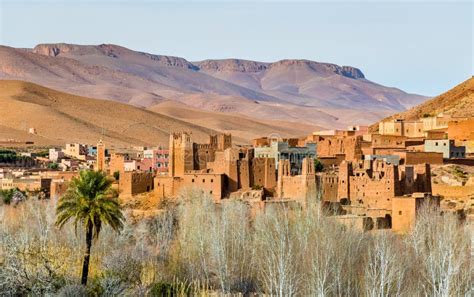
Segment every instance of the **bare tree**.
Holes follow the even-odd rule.
[[[470,238],[467,225],[460,222],[456,215],[448,213],[441,215],[438,209],[429,205],[425,205],[420,211],[413,231],[407,239],[409,245],[413,250],[418,265],[419,283],[418,290],[428,296],[468,296],[470,292],[472,284],[470,266]]]
[[[247,206],[243,202],[232,200],[223,202],[219,214],[212,217],[214,219],[211,230],[211,250],[213,265],[212,271],[216,273],[221,290],[226,293],[235,290],[245,292],[250,289],[251,265],[252,261],[251,236],[249,228],[249,211]]]
[[[405,274],[406,267],[404,264],[403,258],[399,256],[403,250],[403,246],[399,247],[395,246],[396,240],[393,234],[387,232],[391,231],[382,231],[372,237],[368,250],[368,255],[364,273],[365,295],[372,297],[395,296],[400,296]]]
[[[293,296],[298,294],[302,279],[302,275],[298,273],[299,263],[300,256],[297,254],[301,252],[296,243],[295,233],[292,224],[290,216],[290,211],[284,206],[275,206],[267,210],[256,218],[255,231],[254,246],[256,250],[256,261],[258,272],[258,278],[263,287],[265,293],[277,296]]]
[[[191,189],[182,193],[182,200],[185,202],[180,206],[179,217],[179,232],[177,238],[179,245],[180,260],[182,260],[190,279],[208,282],[210,278],[210,267],[211,229],[216,215],[215,206],[210,196],[197,189]]]

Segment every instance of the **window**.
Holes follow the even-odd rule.
[[[399,211],[399,215],[402,215],[402,211]]]
[[[192,179],[192,183],[196,182],[194,181],[196,180]]]
[[[205,179],[202,179],[202,183],[205,183]]]
[[[210,182],[213,183],[213,179],[211,179]]]
[[[210,192],[211,196],[213,193],[212,189]]]
[[[435,142],[435,145],[438,146],[438,142]]]

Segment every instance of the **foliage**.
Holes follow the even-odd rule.
[[[26,194],[17,188],[14,189],[10,189],[0,190],[0,197],[3,203],[4,204],[8,205],[12,203],[16,204],[26,199]]]
[[[15,194],[15,189],[10,189],[6,190],[0,190],[0,197],[1,197],[4,204],[8,204],[7,205],[11,203],[13,196],[14,192]]]
[[[120,171],[115,171],[113,174],[114,179],[118,181],[120,178]]]
[[[315,159],[314,162],[315,173],[316,172],[322,172],[324,168],[323,164],[322,163],[319,159]]]
[[[49,163],[48,166],[49,169],[56,170],[59,168],[59,164],[56,162],[51,162],[53,163]]]
[[[44,150],[39,152],[38,153],[37,151],[36,156],[40,157],[45,158],[49,156],[49,152],[48,150]]]

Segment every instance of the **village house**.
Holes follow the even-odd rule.
[[[76,143],[67,143],[64,149],[63,150],[64,155],[73,158],[80,160],[86,160],[86,159],[88,152],[87,145]]]
[[[415,138],[424,137],[424,130],[423,121],[417,120],[410,121],[406,120],[398,119],[393,120],[380,121],[379,125],[379,134],[384,135],[404,136],[410,138]]]
[[[425,152],[435,152],[443,154],[443,158],[447,159],[458,158],[465,158],[466,152],[466,148],[463,146],[456,146],[454,140],[445,139],[441,140],[432,140],[428,139],[425,140],[424,149]]]

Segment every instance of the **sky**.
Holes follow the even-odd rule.
[[[179,56],[191,61],[210,59],[237,58],[269,62],[285,59],[305,59],[359,67],[368,79],[384,85],[397,87],[408,92],[433,96],[443,92],[474,75],[474,43],[473,30],[474,1],[401,1],[397,2],[373,1],[306,1],[302,2],[286,1],[222,1],[218,2],[186,1],[165,2],[148,0],[120,1],[0,0],[0,45],[33,48],[36,44],[62,42],[80,44],[96,44],[109,43],[121,45],[132,49],[157,54]]]

